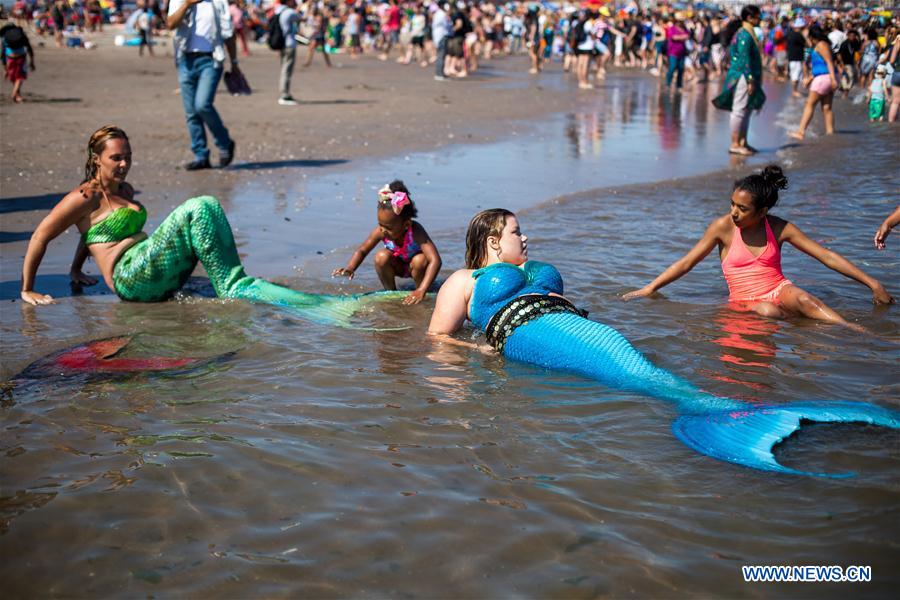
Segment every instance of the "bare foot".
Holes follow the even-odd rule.
[[[787,135],[792,138],[800,141],[804,141],[805,134],[798,131],[792,131],[787,133]]]
[[[748,148],[742,146],[732,147],[731,146],[728,151],[731,154],[741,155],[744,156],[749,156],[753,154]]]

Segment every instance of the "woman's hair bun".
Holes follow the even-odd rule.
[[[788,181],[780,166],[772,164],[767,166],[762,170],[761,175],[766,182],[778,189],[786,189],[788,185]]]

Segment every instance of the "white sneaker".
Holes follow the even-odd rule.
[[[447,79],[446,77],[437,75],[433,77],[435,81],[446,81]]]
[[[278,104],[284,106],[296,106],[300,103],[291,97],[285,98],[278,98]]]

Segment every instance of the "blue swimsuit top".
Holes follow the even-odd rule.
[[[825,75],[829,74],[827,64],[822,56],[814,49],[811,54],[810,67],[811,65],[811,72],[813,76]]]
[[[531,294],[545,295],[554,294],[563,295],[563,280],[557,269],[552,265],[535,261],[528,261],[520,267],[506,263],[496,263],[475,271],[472,275],[475,281],[470,311],[470,319],[479,329],[484,330],[495,313],[516,297]]]

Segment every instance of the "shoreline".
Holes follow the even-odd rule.
[[[756,114],[754,125],[764,141],[764,156],[735,161],[717,147],[725,142],[727,114],[707,106],[716,83],[671,97],[657,91],[659,80],[641,71],[615,69],[602,87],[587,92],[570,89],[558,63],[538,79],[513,68],[526,64],[523,56],[494,59],[468,81],[434,82],[428,69],[381,62],[370,56],[356,61],[337,55],[346,67],[326,70],[320,62],[310,70],[299,69],[294,94],[306,103],[298,107],[277,107],[275,91],[264,90],[237,99],[220,92],[216,103],[239,145],[236,161],[229,169],[189,173],[168,161],[180,151],[189,155],[181,105],[170,100],[162,110],[169,121],[161,131],[147,131],[148,124],[134,118],[121,124],[131,135],[136,157],[132,170],[139,197],[149,208],[148,230],[154,228],[177,204],[194,195],[215,195],[223,202],[249,273],[282,281],[311,276],[318,289],[333,265],[319,266],[322,258],[333,262],[371,227],[371,215],[365,210],[367,194],[395,176],[405,179],[418,199],[426,198],[423,221],[437,241],[459,231],[472,211],[498,203],[522,212],[575,195],[744,169],[778,156],[780,110],[791,100],[771,94],[769,124]],[[23,153],[10,153],[10,134],[3,141],[1,223],[7,234],[0,263],[0,299],[17,299],[21,261],[32,229],[67,190],[50,193],[27,178],[10,185],[11,174],[40,152],[34,147]],[[74,230],[65,233],[49,247],[41,268],[51,296],[66,296],[68,264],[76,237]],[[274,55],[263,45],[241,63],[252,84],[277,75]],[[178,88],[170,58],[156,57],[152,71],[137,71],[135,84],[150,84],[165,76]],[[88,57],[132,67],[145,64],[129,49],[100,47]],[[378,283],[368,274],[347,285],[324,283],[325,291],[355,291]],[[65,126],[56,128],[58,153],[77,154],[74,134],[64,139]],[[47,70],[58,69],[72,51],[47,49]],[[77,182],[76,166],[72,173],[50,168],[51,185]],[[0,122],[6,127],[20,107],[6,102],[0,103]],[[405,110],[403,120],[364,127],[373,111],[388,119]],[[296,150],[291,144],[293,128],[308,125],[311,132]],[[274,131],[283,116],[299,114],[307,118]],[[102,283],[84,291],[89,295],[112,294]],[[81,112],[97,112],[90,101],[76,103]],[[690,171],[687,176],[669,163],[681,160]],[[261,123],[255,139],[248,134],[257,116]],[[425,118],[433,125],[425,134],[416,128]],[[334,120],[318,119],[308,123],[313,113],[329,114]],[[456,262],[445,255],[445,270],[450,270]],[[365,82],[351,82],[365,68]],[[394,93],[405,84],[410,94]],[[91,261],[84,271],[96,275]],[[263,161],[265,152],[277,160]],[[641,181],[621,181],[632,176]]]

